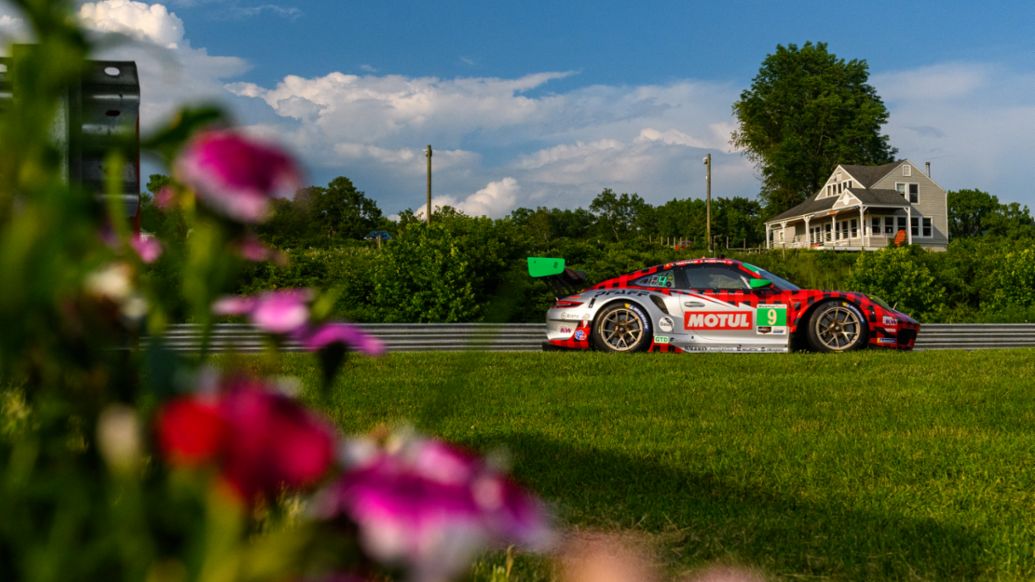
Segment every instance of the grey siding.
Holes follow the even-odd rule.
[[[914,183],[919,185],[918,202],[913,204],[913,215],[931,218],[933,230],[931,238],[922,238],[914,237],[913,242],[924,246],[939,247],[945,247],[948,242],[948,223],[946,193],[941,187],[916,166],[907,161],[874,184],[874,188],[895,190],[897,183]],[[909,176],[905,176],[903,168],[909,166]]]

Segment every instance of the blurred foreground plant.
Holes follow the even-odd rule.
[[[351,580],[401,577],[424,582],[454,578],[481,550],[513,544],[542,549],[552,540],[544,507],[489,463],[450,445],[409,433],[353,440],[340,437],[332,424],[291,398],[291,383],[214,368],[206,351],[187,357],[172,353],[161,339],[168,321],[181,315],[167,306],[187,305],[187,315],[208,330],[215,315],[243,315],[269,334],[271,355],[286,340],[296,341],[319,357],[327,391],[349,352],[378,355],[384,347],[349,324],[326,320],[336,294],[303,289],[227,298],[244,261],[276,260],[280,255],[258,242],[253,229],[268,216],[273,196],[291,194],[301,185],[298,167],[282,150],[230,129],[221,113],[213,109],[186,110],[144,143],[173,169],[175,180],[163,189],[156,204],[182,216],[186,237],[167,241],[132,231],[118,207],[104,208],[95,195],[63,177],[66,152],[52,138],[63,103],[87,62],[89,44],[73,20],[70,2],[17,1],[37,41],[15,51],[6,72],[14,96],[0,104],[0,401],[0,580]],[[175,260],[182,272],[178,288],[150,281],[146,263]],[[122,161],[113,155],[106,171],[117,175]]]

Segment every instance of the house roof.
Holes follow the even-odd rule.
[[[847,191],[857,198],[864,205],[874,205],[900,207],[905,207],[909,205],[901,193],[895,190],[883,189],[868,189],[852,188]],[[775,222],[785,219],[808,215],[832,209],[835,203],[839,200],[840,196],[829,196],[822,198],[818,198],[819,192],[813,197],[778,215],[767,220],[767,223]],[[859,178],[853,173],[853,177]]]
[[[813,197],[770,219],[766,222],[773,222],[788,218],[801,216],[831,209],[838,198],[837,196],[832,196],[820,199],[817,199],[819,192]]]
[[[895,169],[907,161],[905,159],[877,166],[849,165],[840,165],[844,170],[861,183],[864,188],[869,188],[879,180]]]
[[[909,202],[907,202],[902,193],[895,190],[887,189],[849,189],[849,191],[859,199],[864,204],[901,207],[909,206]]]

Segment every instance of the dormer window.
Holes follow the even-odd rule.
[[[902,169],[902,176],[905,177],[910,177],[911,175],[911,171],[912,167],[911,165],[907,163],[908,164],[903,164]]]

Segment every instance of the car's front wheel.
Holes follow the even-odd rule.
[[[854,350],[865,346],[867,337],[867,330],[863,314],[853,305],[846,302],[829,302],[821,305],[812,313],[808,325],[808,336],[809,344],[814,350],[824,352],[836,352]]]
[[[598,316],[594,326],[593,334],[596,346],[606,351],[617,352],[633,352],[643,350],[651,343],[651,328],[649,320],[645,312],[637,305],[630,303],[617,303],[604,308]]]

